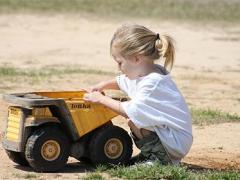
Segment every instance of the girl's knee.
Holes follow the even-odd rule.
[[[128,122],[128,126],[132,129],[139,129],[140,130],[130,119]]]
[[[130,119],[128,122],[128,126],[130,127],[134,126],[134,124]]]

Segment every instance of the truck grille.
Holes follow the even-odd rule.
[[[22,123],[20,123],[22,115],[22,112],[20,108],[14,107],[9,107],[8,112],[8,120],[6,134],[6,139],[13,141],[14,141],[18,142],[19,140],[20,124]]]

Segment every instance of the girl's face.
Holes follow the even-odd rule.
[[[124,74],[130,79],[135,79],[137,76],[136,71],[137,73],[137,65],[136,60],[134,56],[126,58],[122,56],[119,52],[118,48],[113,46],[112,49],[112,55],[115,61],[117,62],[119,70]]]

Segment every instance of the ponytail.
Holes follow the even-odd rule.
[[[140,25],[132,24],[134,25],[124,25],[117,29],[111,41],[110,47],[110,51],[112,54],[112,48],[113,44],[118,45],[120,52],[124,57],[129,56],[135,54],[141,54],[147,57],[151,60],[156,60],[162,57],[165,59],[164,66],[165,69],[171,70],[173,66],[175,53],[175,50],[173,42],[174,41],[170,36],[166,35],[159,35],[145,27]]]
[[[175,52],[174,41],[170,36],[166,35],[161,35],[160,34],[159,39],[156,40],[156,44],[155,45],[158,50],[160,57],[161,57],[165,58],[164,67],[165,68],[171,70],[173,66],[175,58]]]

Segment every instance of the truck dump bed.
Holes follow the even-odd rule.
[[[48,92],[33,92],[25,93],[7,94],[3,95],[3,99],[9,103],[25,108],[36,109],[40,108],[44,111],[46,116],[50,116],[57,117],[67,128],[73,139],[76,140],[84,135],[109,121],[114,117],[119,115],[103,105],[90,103],[83,100],[83,95],[87,92],[83,90],[81,91],[70,91]]]

